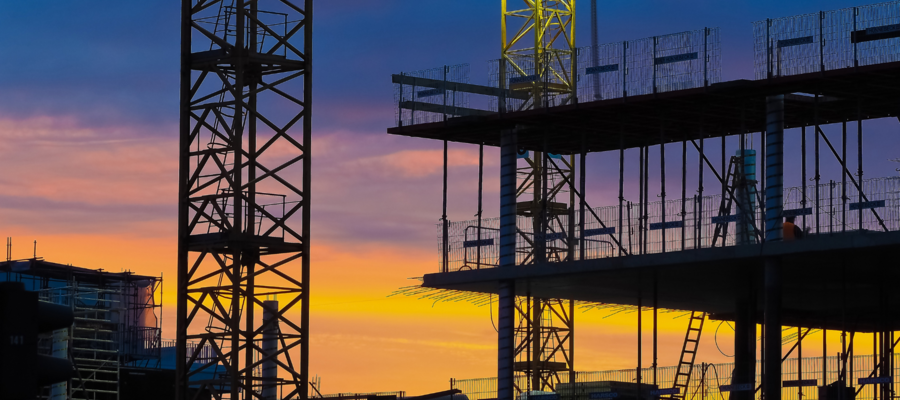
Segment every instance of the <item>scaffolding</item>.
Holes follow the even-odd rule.
[[[40,348],[43,353],[69,357],[75,369],[75,376],[63,386],[65,399],[97,400],[118,399],[121,367],[159,367],[161,358],[161,306],[158,302],[162,295],[162,278],[137,275],[130,272],[115,273],[47,262],[40,258],[23,260],[11,260],[0,264],[0,280],[22,282],[28,290],[39,292],[39,300],[72,307],[75,317],[72,327],[55,332],[41,341]],[[59,393],[56,387],[46,390],[45,396],[56,399]]]

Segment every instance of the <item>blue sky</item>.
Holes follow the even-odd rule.
[[[326,391],[381,390],[443,388],[447,377],[490,376],[495,337],[485,309],[446,308],[434,310],[411,299],[385,299],[386,294],[409,283],[408,278],[437,270],[436,224],[440,215],[440,143],[387,135],[384,131],[395,123],[390,74],[470,62],[473,83],[487,84],[487,60],[499,58],[500,4],[498,0],[321,0],[315,1],[314,66],[313,278],[315,282],[313,324],[320,350],[312,355],[315,372],[325,376]],[[0,14],[0,152],[0,231],[24,244],[39,238],[39,254],[53,261],[111,270],[126,267],[141,273],[174,277],[177,183],[177,144],[180,12],[179,1],[80,1],[34,0],[7,2]],[[709,27],[721,28],[723,79],[752,79],[752,21],[866,4],[861,1],[837,0],[819,1],[599,0],[600,44]],[[473,219],[477,178],[477,147],[452,144],[450,158],[450,220]],[[897,120],[868,122],[867,177],[894,176],[895,146],[875,145],[897,132]],[[612,156],[592,154],[589,199],[592,206],[611,205],[615,195],[607,191],[618,161]],[[485,217],[497,216],[498,153],[486,150]],[[590,1],[578,0],[577,45],[589,45]],[[609,350],[587,349],[608,358],[584,368],[632,367]],[[670,195],[680,188],[677,157],[671,156]],[[421,372],[437,349],[452,362]],[[398,355],[408,358],[381,369],[362,368]],[[403,386],[405,373],[424,375],[418,385]],[[30,247],[17,244],[14,256],[30,256]],[[174,323],[167,322],[164,337],[174,337]],[[173,301],[174,285],[168,284],[166,301]],[[837,166],[830,158],[827,165],[833,176]],[[357,349],[352,355],[340,353],[342,347]],[[855,146],[850,146],[851,164],[855,165]],[[835,125],[825,129],[834,136]],[[364,319],[368,330],[358,329]],[[651,166],[651,179],[659,170]]]

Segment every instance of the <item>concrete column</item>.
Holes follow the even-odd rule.
[[[783,174],[784,95],[768,96],[766,100],[767,121],[765,157],[766,167],[766,208],[765,241],[782,241]],[[773,257],[764,260],[765,303],[764,316],[764,364],[763,390],[765,400],[781,400],[781,360],[782,354],[781,309],[781,259]]]
[[[765,241],[778,241],[782,239],[783,180],[783,147],[784,125],[784,95],[768,96],[766,100],[767,122],[766,128],[765,169],[766,178],[765,199],[766,206],[765,225]]]
[[[763,392],[765,400],[781,400],[782,368],[781,362],[782,354],[781,294],[782,289],[781,270],[781,259],[771,257],[764,260],[765,282],[764,343],[764,364]]]
[[[746,270],[741,276],[736,286],[742,291],[736,304],[734,350],[735,365],[731,384],[744,384],[751,383],[755,388],[756,350],[756,300],[753,276],[753,270]],[[753,400],[753,392],[743,391],[732,391],[729,396],[730,400]]]
[[[263,311],[262,356],[264,357],[278,352],[278,333],[279,329],[278,320],[276,317],[279,307],[278,301],[263,301]],[[262,362],[261,366],[262,370],[262,387],[261,398],[264,400],[277,400],[277,367],[276,358]]]
[[[736,155],[743,158],[742,167],[740,171],[740,184],[736,189],[735,195],[737,203],[737,211],[742,215],[743,219],[736,223],[736,241],[738,245],[749,244],[756,243],[753,228],[756,204],[756,186],[751,186],[751,182],[756,180],[756,151],[752,149],[745,149],[744,151],[738,150]]]
[[[509,268],[516,266],[516,219],[517,141],[516,130],[503,130],[501,134],[501,139],[500,216],[500,268]],[[514,358],[515,292],[514,281],[499,281],[498,286],[498,384],[497,400],[512,400],[514,396],[514,372],[513,368]]]

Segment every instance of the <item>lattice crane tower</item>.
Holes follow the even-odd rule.
[[[310,167],[312,19],[312,0],[182,0],[181,50],[177,340],[177,399],[182,400],[197,397],[196,391],[207,391],[216,399],[308,399],[309,309]]]
[[[575,30],[575,0],[510,0],[509,3],[521,4],[518,8],[508,4],[508,0],[501,0],[503,16],[501,26],[502,41],[500,79],[502,85],[509,84],[509,89],[516,91],[527,91],[531,96],[531,108],[542,108],[548,106],[568,104],[577,101]]]
[[[521,104],[520,108],[539,108],[570,103],[576,100],[575,0],[522,0],[522,8],[511,8],[506,0],[501,0],[503,13],[501,30],[502,38],[502,55],[500,69],[500,82],[511,90],[528,92],[531,99]],[[517,263],[527,264],[551,261],[559,262],[575,259],[575,237],[574,190],[565,191],[574,181],[574,157],[520,151],[518,174],[516,214],[531,221],[531,236],[517,242]],[[574,381],[574,303],[570,300],[533,298],[529,296],[516,300],[515,361],[513,367],[516,374],[515,387],[517,392],[555,390],[556,384],[562,382],[561,374],[570,374],[566,380]],[[512,36],[507,34],[518,28]]]

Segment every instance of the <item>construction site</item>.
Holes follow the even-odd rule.
[[[752,23],[752,49],[723,45],[720,27],[711,27],[603,44],[597,29],[604,2],[590,1],[590,43],[577,43],[575,0],[500,0],[500,45],[484,82],[472,82],[469,63],[392,74],[394,123],[387,135],[443,144],[442,201],[437,232],[436,271],[422,265],[420,283],[396,291],[393,295],[489,307],[496,333],[496,374],[475,379],[455,379],[425,395],[390,392],[326,393],[310,367],[310,261],[312,170],[313,1],[182,0],[180,14],[177,216],[177,274],[174,278],[174,339],[163,338],[163,277],[50,262],[37,255],[14,260],[8,238],[6,262],[0,262],[0,397],[5,399],[350,400],[726,400],[890,400],[897,397],[900,296],[894,288],[900,273],[893,266],[900,241],[900,177],[865,158],[879,148],[896,148],[900,104],[900,0],[761,20]],[[604,310],[634,315],[634,364],[628,369],[589,371],[576,365],[579,310]],[[14,324],[19,292],[37,293],[39,303],[62,306],[70,320],[60,329]],[[708,363],[696,355],[711,321],[733,327],[733,363]],[[452,186],[448,179],[450,145],[478,149],[477,191]],[[753,56],[753,77],[723,80],[724,47]],[[27,355],[67,360],[68,378],[40,378],[39,361],[20,368],[8,359]],[[659,313],[681,314],[684,335],[677,349],[659,343]],[[458,218],[449,199],[464,192],[478,208]],[[499,154],[499,177],[486,177],[486,154]],[[679,355],[676,365],[659,365],[662,352]]]
[[[723,81],[720,30],[714,27],[607,44],[598,43],[594,8],[590,46],[576,45],[574,1],[502,2],[501,44],[486,84],[470,83],[468,64],[394,74],[395,124],[387,133],[444,142],[443,214],[438,228],[439,270],[424,275],[421,287],[407,288],[404,293],[439,301],[497,302],[497,376],[452,382],[469,400],[496,399],[716,398],[743,399],[887,399],[895,397],[896,295],[890,283],[896,280],[892,254],[900,240],[898,177],[864,175],[865,148],[896,145],[867,141],[865,125],[879,118],[899,122],[894,83],[900,76],[900,2],[891,2],[757,21],[752,28],[753,79]],[[623,307],[638,312],[634,370],[587,372],[576,369],[576,307]],[[447,194],[460,190],[447,183],[447,143],[472,145],[479,149],[478,187],[476,219],[450,222]],[[734,363],[701,364],[695,358],[705,320],[727,321],[734,326]],[[499,214],[483,213],[484,146],[500,148]],[[690,314],[681,349],[658,349],[657,312],[677,310]],[[681,350],[678,365],[658,367],[657,352]],[[593,171],[587,157],[618,161],[616,170]],[[643,310],[652,311],[652,343],[643,343]],[[597,186],[618,194],[601,199],[587,197]],[[820,357],[802,357],[804,338],[806,346],[821,349]],[[827,333],[840,337],[840,349],[827,348]],[[871,337],[872,348],[854,347],[854,338]],[[644,347],[652,347],[652,364],[642,365]],[[808,343],[813,330],[822,341]]]

